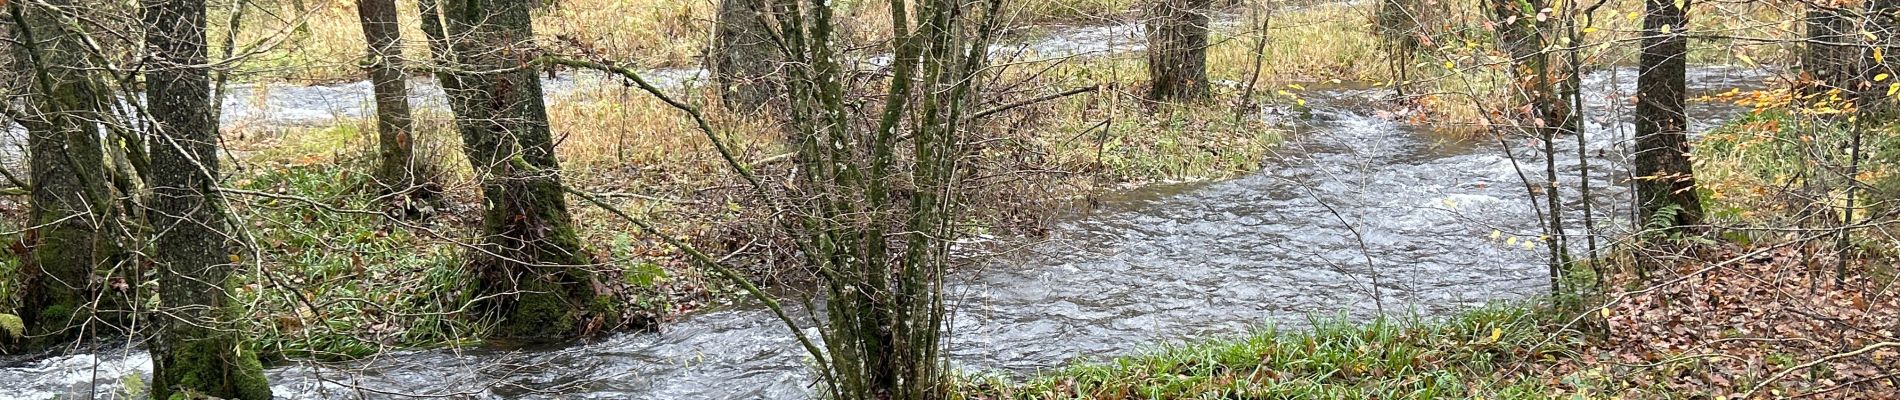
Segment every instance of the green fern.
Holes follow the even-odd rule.
[[[0,313],[0,332],[3,332],[6,337],[17,338],[24,337],[25,331],[25,326],[23,321],[19,316],[11,314]]]

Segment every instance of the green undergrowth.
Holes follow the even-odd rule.
[[[1410,319],[1380,319],[1361,324],[1335,318],[1315,320],[1311,330],[1284,330],[1268,327],[1243,336],[1162,347],[1149,353],[1075,365],[1021,380],[983,374],[962,378],[953,398],[970,399],[1325,399],[1548,398],[1555,390],[1525,367],[1540,360],[1563,357],[1579,337],[1546,334],[1547,320],[1531,307],[1499,305],[1468,311],[1441,321]]]
[[[1892,213],[1900,196],[1900,138],[1900,125],[1877,117],[1853,118],[1846,114],[1827,114],[1830,95],[1794,96],[1784,89],[1754,92],[1738,91],[1712,97],[1709,101],[1733,101],[1755,108],[1696,139],[1691,153],[1700,194],[1710,217],[1726,223],[1762,226],[1799,227],[1831,226],[1839,223],[1848,205],[1850,148],[1856,128],[1861,136],[1861,159],[1852,180],[1855,222]],[[1900,240],[1891,224],[1878,224],[1853,235],[1849,239],[1859,255],[1866,257],[1891,257]],[[1743,242],[1770,241],[1793,237],[1777,230],[1726,232],[1726,238]]]
[[[364,170],[328,164],[270,166],[236,180],[239,189],[301,197],[326,206],[320,207],[303,201],[259,196],[234,196],[237,212],[249,225],[247,230],[261,256],[258,268],[240,277],[239,301],[249,305],[247,322],[263,325],[254,328],[262,347],[290,358],[345,359],[370,355],[390,347],[414,347],[447,344],[478,335],[483,328],[462,318],[461,309],[469,300],[471,279],[461,266],[459,249],[448,242],[420,235],[385,218],[363,189],[369,186]],[[453,237],[460,230],[439,226],[426,226]]]
[[[235,280],[237,299],[247,313],[248,330],[269,355],[285,358],[332,360],[358,358],[393,349],[465,345],[482,336],[489,326],[472,315],[470,305],[477,293],[463,257],[479,224],[470,213],[455,211],[476,206],[454,197],[432,205],[423,218],[403,219],[385,214],[389,208],[377,199],[368,172],[372,159],[356,149],[367,149],[348,138],[355,130],[338,128],[308,132],[296,142],[250,155],[247,169],[234,172],[228,187],[264,194],[232,194],[231,199],[237,218],[245,224],[246,240],[254,244],[256,262]],[[644,254],[631,254],[623,241],[588,242],[588,250],[621,272],[629,313],[664,314],[670,302],[660,291],[666,272],[655,269]],[[309,154],[300,150],[326,149],[333,154]]]

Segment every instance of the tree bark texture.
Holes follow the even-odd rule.
[[[1657,213],[1673,208],[1672,228],[1700,224],[1703,211],[1696,190],[1689,153],[1690,147],[1686,133],[1685,101],[1686,97],[1687,13],[1672,0],[1646,0],[1640,68],[1638,80],[1636,114],[1636,142],[1634,166],[1640,227],[1657,220]]]
[[[110,95],[108,86],[95,74],[81,34],[64,23],[83,13],[69,0],[50,0],[43,3],[9,3],[6,8],[14,30],[13,61],[26,78],[22,89],[28,100],[20,123],[28,129],[29,168],[33,189],[30,195],[28,226],[37,227],[25,235],[30,251],[23,262],[24,295],[20,316],[29,329],[29,348],[42,348],[74,339],[98,310],[107,321],[122,320],[124,293],[100,295],[108,272],[123,256],[114,195],[106,171],[101,126],[112,114],[103,108]],[[93,303],[95,296],[107,301]]]
[[[154,229],[153,262],[158,274],[161,307],[158,337],[153,346],[154,365],[153,398],[172,398],[178,395],[244,399],[268,399],[271,393],[255,353],[249,350],[240,333],[231,329],[226,281],[238,266],[228,238],[231,234],[217,187],[219,176],[217,123],[212,118],[204,0],[142,0],[150,63],[145,73],[147,111],[150,116],[151,160],[150,219]]]
[[[1840,89],[1851,94],[1859,74],[1853,66],[1860,51],[1844,43],[1857,40],[1852,19],[1847,17],[1833,3],[1809,5],[1805,18],[1806,40],[1802,61],[1806,74],[1813,82],[1806,88],[1812,93],[1821,93],[1833,89]]]
[[[783,64],[784,56],[778,45],[774,43],[762,18],[769,12],[766,0],[719,0],[713,47],[708,58],[708,67],[720,89],[719,94],[725,105],[735,111],[750,112],[774,103],[785,91],[779,69]]]
[[[568,209],[542,95],[541,83],[530,65],[539,53],[532,43],[531,16],[532,0],[473,0],[425,4],[425,19],[438,9],[443,17],[439,30],[430,29],[431,40],[443,42],[437,56],[448,72],[439,74],[463,142],[463,150],[480,181],[485,204],[482,229],[484,244],[469,257],[485,298],[478,308],[497,323],[490,337],[530,341],[560,340],[619,325],[618,301],[592,268],[592,258],[582,247]]]
[[[1208,43],[1210,0],[1154,0],[1149,9],[1146,29],[1148,70],[1151,80],[1149,98],[1156,101],[1192,100],[1206,98],[1211,93],[1206,71],[1206,50]]]
[[[359,15],[367,46],[367,74],[372,86],[376,111],[378,138],[378,164],[376,176],[387,193],[412,193],[420,189],[414,157],[412,134],[413,128],[403,67],[401,37],[395,0],[358,0]]]

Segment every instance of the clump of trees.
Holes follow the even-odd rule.
[[[801,264],[819,278],[824,305],[823,317],[802,323],[734,270],[673,239],[666,240],[688,249],[698,262],[741,283],[788,324],[811,355],[827,397],[846,399],[936,399],[946,395],[945,363],[941,356],[945,314],[942,281],[949,264],[948,245],[960,234],[955,225],[963,216],[961,161],[967,155],[965,135],[983,115],[979,84],[988,67],[989,44],[1000,26],[1001,0],[973,3],[944,0],[890,0],[890,74],[871,78],[845,67],[849,56],[837,36],[834,4],[817,0],[807,2],[788,1],[755,8],[753,23],[722,21],[721,35],[771,38],[776,57],[754,57],[755,48],[721,43],[719,60],[755,63],[730,67],[736,71],[777,71],[798,169],[792,177],[762,177],[733,153],[733,146],[698,108],[670,98],[631,70],[599,62],[558,59],[556,63],[615,72],[690,116],[727,163],[780,218],[779,223],[797,248]],[[726,102],[744,104],[748,96],[725,88]],[[650,230],[651,224],[617,210],[616,214]],[[815,324],[819,337],[808,337],[801,327]]]

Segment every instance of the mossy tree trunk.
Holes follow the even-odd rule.
[[[405,195],[428,192],[423,190],[414,158],[413,127],[403,67],[401,37],[395,0],[358,0],[360,24],[366,38],[367,50],[366,70],[373,89],[378,131],[378,165],[376,175],[385,193]],[[403,196],[398,196],[397,201],[404,200]]]
[[[1150,5],[1146,23],[1148,70],[1151,81],[1149,99],[1156,101],[1170,101],[1204,99],[1210,95],[1210,89],[1206,69],[1206,50],[1208,43],[1210,0],[1156,0]]]
[[[501,339],[539,341],[569,338],[620,325],[617,298],[598,278],[590,255],[584,251],[571,219],[548,124],[540,81],[529,66],[536,56],[531,27],[532,0],[474,0],[424,4],[424,20],[439,12],[442,23],[424,27],[442,54],[436,56],[447,72],[439,74],[463,142],[463,150],[480,181],[485,203],[482,250],[470,253],[470,264],[476,271],[485,300],[478,307],[498,324],[490,336]]]
[[[1637,92],[1634,170],[1639,229],[1665,222],[1668,230],[1700,224],[1703,210],[1697,194],[1689,155],[1690,147],[1686,133],[1685,101],[1686,97],[1687,18],[1685,9],[1690,3],[1670,0],[1646,0]]]
[[[769,11],[766,0],[719,0],[713,47],[708,55],[707,66],[718,85],[720,97],[726,106],[737,111],[750,112],[773,103],[784,91],[778,71],[785,59],[781,50],[773,41],[763,19]]]
[[[217,124],[213,119],[205,29],[205,4],[203,0],[144,0],[141,4],[151,62],[145,71],[146,107],[150,116],[150,218],[155,234],[151,254],[158,277],[161,308],[155,315],[160,330],[152,346],[155,370],[152,388],[154,398],[203,397],[246,399],[270,399],[271,393],[257,358],[238,331],[232,329],[227,280],[238,267],[229,238],[232,234],[218,189]]]
[[[51,0],[44,2],[16,2],[5,5],[13,27],[13,62],[27,77],[23,90],[29,100],[19,122],[27,128],[32,186],[28,226],[36,227],[26,235],[30,252],[24,261],[24,295],[20,316],[28,328],[28,348],[41,348],[70,340],[80,335],[96,333],[111,324],[89,324],[96,315],[103,321],[122,321],[124,294],[100,293],[108,275],[123,255],[115,197],[108,179],[103,149],[101,123],[112,115],[103,108],[110,97],[109,88],[98,76],[85,47],[83,33],[72,30],[67,22],[84,13],[69,0]]]

